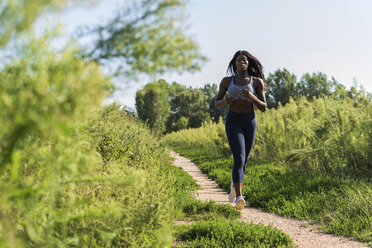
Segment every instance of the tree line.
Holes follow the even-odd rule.
[[[208,83],[200,88],[187,87],[175,82],[169,83],[162,79],[147,84],[141,89],[136,92],[135,103],[138,118],[148,123],[151,128],[163,133],[167,133],[183,129],[200,127],[204,122],[214,122],[218,123],[220,119],[225,117],[227,111],[227,107],[217,109],[214,105],[214,101],[218,92],[218,86],[214,83]],[[295,100],[305,96],[309,100],[326,96],[330,96],[336,99],[342,99],[349,98],[355,100],[356,102],[371,101],[371,94],[369,93],[355,81],[353,86],[348,89],[334,78],[329,78],[324,72],[306,73],[298,80],[296,75],[284,68],[268,74],[266,81],[268,86],[266,97],[268,108],[275,108],[286,105],[291,98]]]
[[[224,115],[227,109],[215,109],[213,102],[218,90],[216,84],[207,84],[202,88],[194,88],[181,85],[175,82],[169,84],[163,79],[146,84],[141,90],[137,91],[135,101],[136,108],[139,119],[147,122],[151,129],[155,129],[161,132],[169,132],[176,131],[187,128],[196,128],[201,126],[205,122],[218,121],[219,117]]]

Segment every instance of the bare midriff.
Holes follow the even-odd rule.
[[[230,110],[237,113],[248,113],[254,111],[254,107],[252,102],[249,102],[245,100],[237,99],[238,100],[234,100],[229,106],[229,110]]]

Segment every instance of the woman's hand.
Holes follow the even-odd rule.
[[[253,101],[255,101],[257,98],[252,92],[247,89],[241,89],[242,95],[247,98]]]
[[[267,107],[264,89],[264,82],[262,79],[258,78],[257,82],[256,80],[256,85],[255,89],[257,94],[257,96],[255,95],[247,89],[241,89],[241,92],[243,96],[253,101],[254,105],[260,110],[263,112],[265,112]]]

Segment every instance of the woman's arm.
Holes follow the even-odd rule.
[[[265,95],[264,88],[264,84],[263,80],[259,78],[255,78],[256,82],[256,86],[255,88],[257,95],[258,96],[253,95],[250,91],[246,89],[242,89],[244,95],[248,98],[252,100],[257,108],[263,112],[265,112],[267,108],[266,100]]]
[[[225,105],[227,105],[231,103],[232,99],[227,97],[225,99],[224,97],[227,91],[229,83],[230,83],[231,79],[228,77],[224,77],[221,82],[219,87],[219,91],[216,98],[215,103],[216,108],[221,108]]]

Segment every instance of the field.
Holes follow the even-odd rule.
[[[250,206],[257,207],[285,216],[294,217],[320,223],[323,230],[339,235],[352,236],[371,245],[372,239],[372,220],[371,147],[372,142],[371,137],[371,104],[358,104],[349,100],[343,101],[326,98],[317,99],[312,102],[302,99],[296,102],[292,101],[284,107],[264,113],[257,113],[258,130],[254,147],[246,173],[243,193],[247,198]],[[223,120],[217,124],[206,124],[198,129],[190,129],[168,134],[164,140],[172,149],[189,158],[220,185],[228,191],[231,179],[232,161],[224,129]]]

